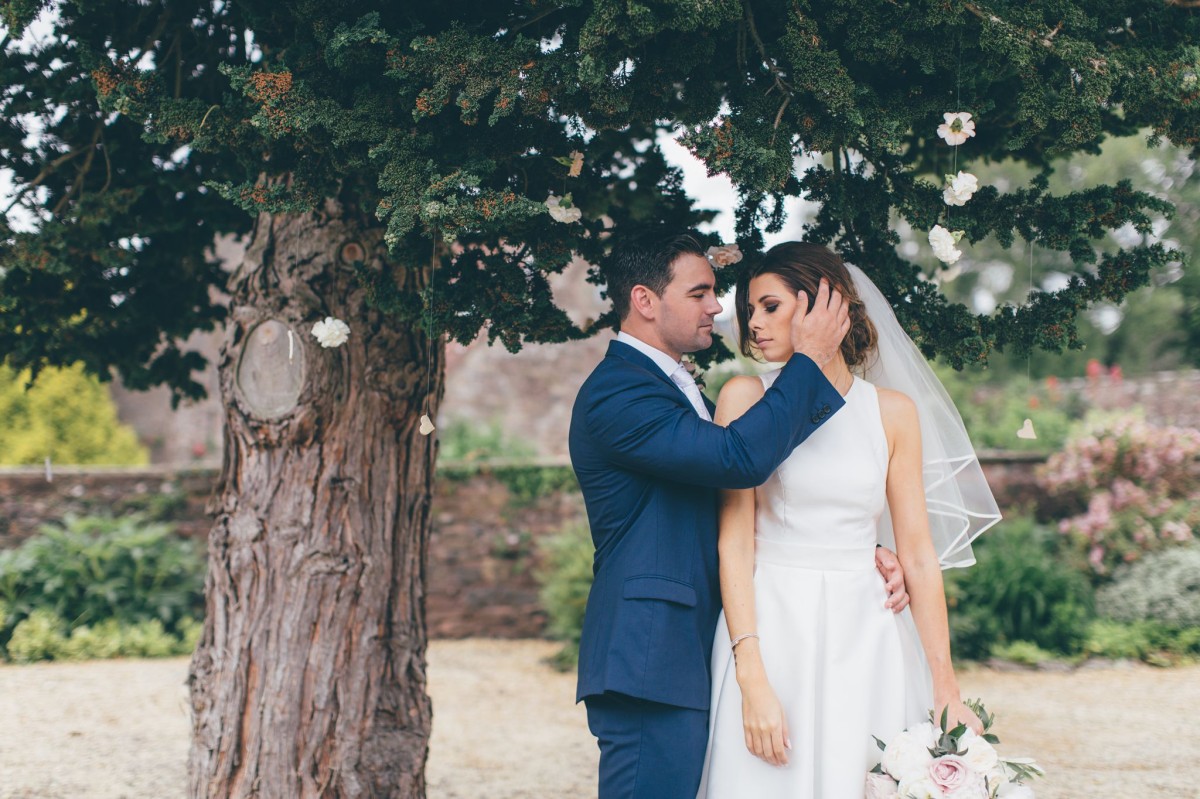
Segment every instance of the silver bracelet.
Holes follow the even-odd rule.
[[[731,650],[735,649],[738,644],[747,639],[752,638],[758,639],[759,635],[756,633],[746,633],[748,634],[743,634],[736,637],[731,641]]]

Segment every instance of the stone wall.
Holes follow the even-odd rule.
[[[562,487],[571,482],[567,461],[558,459],[527,467],[483,469],[448,466],[438,470],[428,565],[426,607],[430,636],[444,638],[472,637],[520,638],[540,636],[547,621],[539,603],[536,578],[538,542],[568,525],[584,522],[583,502],[577,490]],[[59,469],[49,482],[41,469],[0,469],[0,549],[14,547],[46,524],[70,514],[119,514],[138,511],[173,520],[182,534],[203,539],[209,528],[205,507],[217,475],[214,469],[176,470],[154,467],[138,469]],[[1034,470],[1042,460],[1038,456],[991,453],[984,457],[984,468],[1003,508],[1043,501]],[[530,477],[553,476],[554,489],[540,490]]]

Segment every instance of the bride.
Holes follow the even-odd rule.
[[[850,301],[851,329],[841,346],[835,384],[847,405],[797,449],[761,488],[722,491],[719,541],[722,611],[712,655],[713,686],[709,741],[699,799],[863,799],[866,773],[880,760],[873,736],[886,740],[935,711],[981,732],[980,719],[963,703],[951,659],[941,567],[972,564],[970,541],[1000,517],[956,410],[912,341],[905,335],[886,300],[864,274],[823,246],[791,242],[773,247],[740,282],[736,302],[743,352],[778,362],[792,352],[789,326],[801,289],[811,297],[824,277]],[[897,616],[884,607],[886,592],[873,562],[876,543],[894,547],[904,569],[912,607]],[[728,425],[761,397],[775,376],[732,379],[720,393],[715,422]]]

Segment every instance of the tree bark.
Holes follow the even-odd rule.
[[[378,224],[331,201],[310,215],[260,215],[242,265],[231,278],[231,308],[219,368],[226,422],[223,472],[211,505],[215,522],[210,536],[204,631],[188,675],[194,716],[189,768],[191,797],[422,797],[432,711],[426,688],[424,581],[435,440],[416,431],[421,413],[434,417],[443,391],[441,343],[428,344],[423,333],[370,308],[346,256],[390,272],[411,290],[427,278],[426,269],[404,270],[389,262]],[[330,315],[348,322],[350,339],[338,348],[323,349],[311,334],[312,325]]]

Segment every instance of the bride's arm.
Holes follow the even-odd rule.
[[[960,721],[977,731],[982,733],[982,725],[974,713],[962,703],[958,684],[951,659],[947,611],[941,570],[930,534],[922,475],[921,435],[918,413],[912,400],[900,392],[879,389],[880,404],[890,452],[886,489],[899,557],[911,599],[911,609],[932,674],[935,715],[940,719],[943,708],[949,708],[949,724],[951,728]]]
[[[719,532],[719,569],[722,598],[730,641],[739,640],[734,651],[736,676],[741,689],[744,733],[747,747],[753,754],[774,765],[783,765],[787,763],[786,749],[790,748],[786,720],[781,706],[770,685],[761,660],[758,637],[740,637],[757,631],[753,583],[755,498],[753,489],[720,491]],[[752,377],[735,377],[724,386],[719,396],[714,421],[723,426],[738,418],[764,394],[762,381]]]

